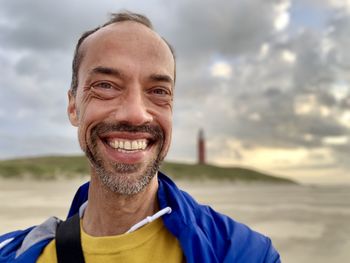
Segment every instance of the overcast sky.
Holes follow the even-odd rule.
[[[72,53],[76,42],[82,32],[103,23],[110,13],[125,9],[143,13],[150,17],[157,31],[176,47],[178,74],[175,98],[173,144],[167,160],[194,162],[196,158],[196,139],[199,129],[203,127],[207,140],[208,162],[222,165],[239,165],[294,178],[304,182],[350,183],[350,51],[350,0],[229,0],[131,1],[36,0],[26,1],[0,1],[0,159],[32,155],[57,154],[76,154],[81,152],[76,139],[76,130],[70,126],[66,113],[67,99],[66,93],[70,85]]]

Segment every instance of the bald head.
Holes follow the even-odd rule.
[[[111,30],[112,26],[117,25],[128,23],[131,23],[135,25],[134,28],[138,27],[143,26],[143,29],[147,28],[147,31],[153,32],[167,47],[170,52],[171,53],[174,65],[174,70],[173,79],[175,82],[176,74],[176,62],[174,50],[170,44],[163,38],[158,35],[153,29],[153,26],[150,20],[145,16],[140,14],[129,12],[113,13],[110,19],[106,23],[91,30],[87,31],[80,37],[76,46],[72,65],[72,69],[71,92],[75,97],[78,85],[79,69],[88,47],[85,44],[89,38],[94,39],[93,36],[107,28],[107,30]],[[130,38],[133,33],[129,32]]]

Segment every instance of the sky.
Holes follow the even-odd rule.
[[[32,0],[0,1],[0,159],[7,159],[16,157],[81,153],[77,140],[76,130],[70,124],[67,117],[67,92],[70,84],[72,55],[77,40],[83,32],[104,23],[110,14],[125,9],[147,15],[152,21],[157,32],[168,40],[175,48],[177,60],[177,80],[175,92],[173,140],[167,159],[171,161],[196,162],[197,135],[200,128],[205,130],[208,163],[226,166],[242,166],[307,183],[350,184],[350,51],[350,0],[224,0],[134,1]]]

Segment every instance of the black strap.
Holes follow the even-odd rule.
[[[80,221],[79,212],[65,221],[60,223],[57,228],[55,237],[56,241],[56,250],[58,263],[83,263],[85,262],[84,258],[81,244],[80,231]]]

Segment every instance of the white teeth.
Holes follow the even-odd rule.
[[[139,148],[138,146],[138,142],[136,141],[132,141],[131,147],[133,151],[134,150],[135,150]]]
[[[146,146],[146,141],[144,140],[140,141],[138,141],[138,147],[143,150],[146,149],[147,145]]]
[[[114,147],[115,148],[117,149],[119,147],[119,143],[116,139],[116,142],[115,140],[113,145]],[[112,143],[113,143],[114,142],[112,142]]]
[[[115,149],[131,151],[134,150],[145,150],[147,147],[147,141],[146,139],[142,139],[140,140],[135,140],[131,141],[127,140],[113,140],[109,141],[109,145],[113,148]]]
[[[131,150],[131,142],[129,141],[125,141],[124,144],[124,148],[127,150]]]

